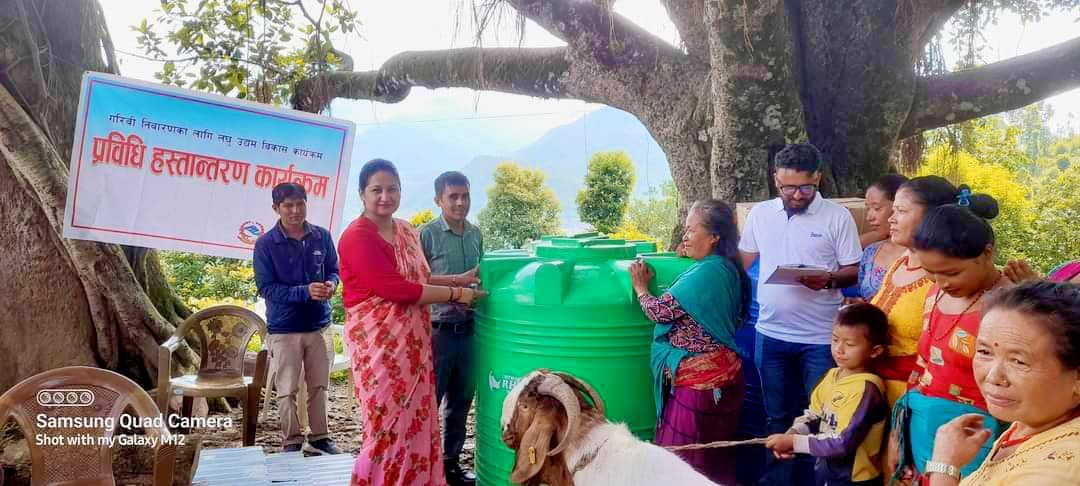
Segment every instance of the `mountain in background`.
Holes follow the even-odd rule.
[[[499,156],[485,141],[492,138],[489,130],[498,130],[498,125],[478,126],[473,133],[462,132],[460,125],[445,129],[433,124],[386,124],[374,126],[359,134],[355,139],[353,162],[349,179],[349,198],[345,208],[345,219],[350,220],[358,216],[362,209],[357,193],[359,171],[365,162],[376,157],[393,161],[398,168],[402,179],[403,196],[399,217],[406,218],[424,209],[434,209],[433,180],[441,173],[448,170],[460,170],[471,180],[473,201],[470,219],[474,220],[487,201],[487,191],[492,183],[495,166],[506,161],[515,161],[526,167],[542,169],[546,175],[546,182],[555,192],[562,206],[563,227],[569,230],[582,227],[577,215],[576,194],[582,187],[589,158],[596,152],[618,150],[627,152],[635,164],[637,179],[634,195],[643,195],[650,186],[657,186],[671,179],[666,156],[645,128],[634,116],[619,110],[605,107],[590,113],[571,123],[555,127],[532,143]],[[498,121],[499,125],[513,123],[513,118]]]

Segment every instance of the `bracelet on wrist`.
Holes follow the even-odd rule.
[[[958,481],[961,479],[960,469],[952,464],[930,460],[926,462],[924,469],[926,475],[937,474],[942,474],[953,478]]]

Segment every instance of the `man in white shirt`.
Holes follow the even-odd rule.
[[[775,184],[781,197],[754,205],[747,218],[739,246],[744,265],[748,268],[759,257],[760,273],[757,294],[760,309],[755,347],[755,363],[761,376],[768,434],[783,433],[807,406],[810,393],[822,376],[835,365],[830,352],[831,328],[842,301],[841,289],[855,283],[862,251],[855,221],[848,210],[824,198],[817,191],[821,176],[822,154],[811,144],[792,144],[779,151],[775,158]],[[770,464],[764,484],[813,484],[813,460],[805,461],[800,459],[793,469],[791,461]],[[779,265],[818,265],[830,270],[825,276],[802,279],[803,287],[765,283]]]

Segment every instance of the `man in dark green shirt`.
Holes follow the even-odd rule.
[[[437,377],[437,395],[440,405],[444,450],[444,466],[449,486],[471,486],[475,484],[475,475],[459,466],[459,457],[464,444],[466,420],[475,391],[472,349],[473,315],[471,307],[462,304],[448,303],[431,305],[434,364]],[[475,280],[475,272],[484,251],[480,229],[466,220],[470,207],[469,180],[459,172],[445,172],[435,180],[435,201],[442,211],[441,216],[419,228],[422,246],[433,275],[450,275],[462,282],[449,282],[455,286],[467,285]]]

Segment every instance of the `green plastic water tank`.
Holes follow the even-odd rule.
[[[655,242],[648,241],[642,240],[627,240],[627,243],[635,245],[637,249],[639,254],[657,253],[657,246]]]
[[[475,464],[480,485],[507,485],[515,456],[501,441],[500,417],[503,399],[522,376],[540,367],[569,372],[593,385],[606,403],[609,419],[627,423],[634,435],[651,441],[655,425],[655,410],[652,398],[649,353],[653,325],[640,310],[631,286],[628,267],[640,253],[657,274],[652,290],[656,296],[665,290],[672,280],[691,264],[692,260],[654,252],[656,247],[588,234],[571,237],[547,237],[538,242],[530,255],[498,253],[483,258],[479,274],[490,295],[479,303],[476,312],[475,347],[477,378],[477,447]]]
[[[529,251],[524,249],[503,249],[499,250],[494,250],[485,252],[485,257],[494,258],[516,257],[525,256],[529,256]]]

